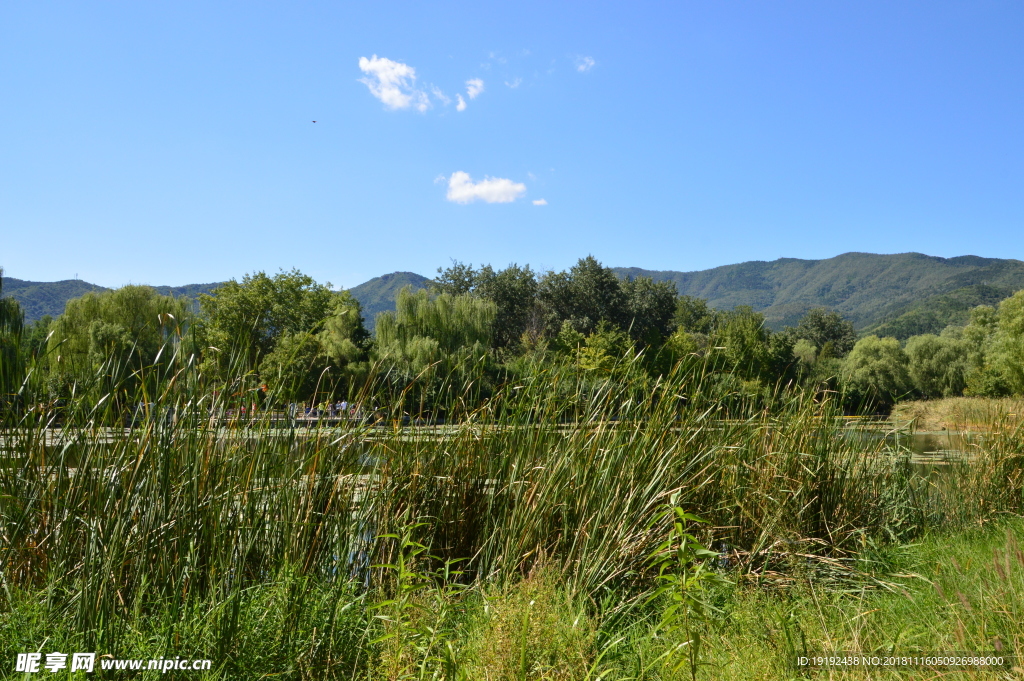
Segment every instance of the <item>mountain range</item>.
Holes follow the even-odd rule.
[[[679,293],[707,299],[712,308],[729,309],[745,304],[764,314],[768,325],[776,329],[796,324],[800,317],[813,307],[825,307],[836,310],[852,321],[859,332],[906,338],[919,333],[936,333],[950,323],[964,324],[972,307],[982,304],[994,304],[1024,287],[1024,261],[966,256],[943,258],[914,253],[892,254],[847,253],[829,259],[811,260],[784,258],[772,261],[753,261],[692,272],[646,270],[633,267],[612,268],[621,277],[647,276],[657,281],[674,281]],[[4,278],[3,291],[21,302],[29,322],[47,314],[55,316],[62,312],[65,302],[90,290],[101,291],[105,288],[78,280],[35,282]],[[398,291],[406,285],[419,289],[428,286],[431,279],[411,272],[395,272],[374,278],[349,290],[362,305],[369,327],[378,313],[393,309]],[[192,297],[217,288],[218,283],[156,288],[161,293]]]

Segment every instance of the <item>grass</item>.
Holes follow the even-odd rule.
[[[157,376],[138,376],[120,385],[116,366],[97,384],[116,387],[70,403],[59,436],[29,415],[4,432],[0,493],[2,605],[0,609],[0,660],[35,649],[96,651],[122,657],[191,657],[215,660],[208,678],[375,679],[599,679],[782,678],[797,640],[822,647],[957,644],[981,646],[996,636],[1015,649],[1021,632],[991,604],[1020,596],[1018,564],[1006,561],[1007,581],[997,583],[978,557],[1003,539],[968,532],[963,555],[946,539],[898,550],[932,532],[962,530],[1021,509],[1020,432],[1004,429],[983,455],[941,477],[924,479],[913,473],[909,454],[849,437],[839,410],[800,394],[723,395],[700,366],[684,366],[662,381],[646,382],[558,367],[544,368],[477,401],[470,386],[448,388],[450,424],[442,429],[353,424],[337,429],[283,431],[267,420],[230,430],[213,417],[237,406],[186,360],[174,360]],[[737,585],[684,583],[673,592],[686,604],[684,625],[667,624],[668,595],[651,598],[660,580],[654,557],[675,536],[668,502],[708,519],[682,528],[717,554],[692,565],[725,576]],[[975,588],[952,573],[927,577],[943,541]],[[153,403],[152,417],[117,429],[119,407],[139,401]],[[937,600],[926,579],[963,598]],[[703,638],[699,656],[681,656],[697,635]],[[359,401],[387,405],[387,394],[364,394]],[[117,385],[148,391],[141,401]]]

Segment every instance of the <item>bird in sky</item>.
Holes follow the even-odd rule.
[[[314,120],[311,122],[315,123],[318,121]]]

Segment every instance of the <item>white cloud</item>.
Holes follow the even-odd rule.
[[[457,103],[456,107],[457,111],[461,112],[466,109],[467,105],[461,94],[457,94]]]
[[[435,98],[442,102],[445,106],[446,105],[450,104],[451,100],[442,90],[435,85],[431,85],[431,91]]]
[[[429,99],[426,93],[415,88],[416,77],[414,68],[406,64],[374,55],[368,59],[362,56],[359,60],[359,69],[368,76],[358,81],[366,84],[372,95],[382,101],[386,108],[393,110],[413,107],[424,113],[430,106]]]
[[[505,85],[513,89],[518,88],[522,82],[522,78],[518,77],[511,81],[505,81]]]
[[[516,183],[509,179],[485,177],[484,180],[474,183],[469,174],[461,171],[456,171],[450,177],[446,200],[457,203],[466,204],[479,200],[489,203],[510,203],[523,196],[526,192],[526,184]]]
[[[584,56],[578,56],[575,61],[577,70],[579,72],[588,72],[596,63],[592,57]]]
[[[532,203],[536,206],[544,206],[548,205],[548,203],[545,199],[541,199],[533,200]]]
[[[484,91],[484,82],[478,78],[466,80],[467,92],[470,99],[475,99],[480,93]]]

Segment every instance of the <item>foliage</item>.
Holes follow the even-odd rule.
[[[24,376],[24,364],[22,350],[22,343],[24,324],[24,314],[19,303],[15,299],[3,297],[3,272],[0,268],[0,403],[6,412],[7,406],[19,390]]]
[[[140,371],[159,363],[166,366],[183,352],[183,344],[189,344],[189,332],[193,317],[188,300],[158,294],[153,288],[145,286],[126,286],[112,291],[92,292],[68,302],[64,313],[52,323],[48,344],[48,358],[53,385],[62,385],[64,390],[93,387],[101,394],[124,380],[137,385]]]
[[[962,394],[965,387],[969,370],[966,344],[953,333],[946,333],[941,336],[927,334],[913,337],[908,340],[905,349],[908,360],[908,369],[910,378],[919,394],[925,397],[947,397]]]
[[[406,394],[419,411],[431,411],[440,398],[437,393],[460,389],[473,384],[475,393],[483,388],[481,381],[487,368],[488,353],[496,307],[492,301],[469,294],[453,295],[444,293],[431,297],[425,289],[415,292],[405,288],[398,296],[396,312],[384,313],[378,316],[375,355],[385,379],[399,390],[412,387]]]
[[[821,355],[826,357],[830,356],[840,358],[846,356],[852,349],[857,339],[857,335],[851,322],[843,318],[839,313],[822,308],[815,308],[806,313],[801,319],[794,332],[796,338],[808,341],[817,349]]]
[[[721,315],[709,306],[706,300],[687,295],[680,295],[677,300],[676,307],[672,322],[674,326],[689,333],[697,333],[707,335],[715,331],[721,319]]]
[[[203,313],[205,338],[209,346],[217,349],[211,368],[215,367],[223,373],[228,370],[228,361],[240,361],[246,369],[256,369],[264,357],[272,352],[280,339],[287,334],[308,333],[319,331],[324,321],[335,308],[335,295],[327,285],[318,284],[310,277],[296,270],[288,272],[282,271],[271,277],[261,271],[244,277],[242,282],[231,280],[211,293],[200,295],[200,303]]]
[[[542,331],[539,311],[536,298],[538,285],[536,277],[529,266],[523,267],[513,264],[497,272],[488,264],[477,271],[471,266],[456,261],[447,269],[438,268],[438,276],[432,283],[433,291],[455,295],[474,294],[495,303],[495,318],[492,324],[492,342],[494,347],[503,348],[514,346],[520,342],[525,332],[535,337]]]
[[[911,391],[912,385],[908,369],[908,357],[896,339],[892,338],[881,339],[876,336],[868,336],[859,340],[844,361],[843,372],[847,384],[866,405],[877,407],[887,407]]]
[[[568,271],[546,273],[539,282],[537,297],[544,314],[549,333],[556,334],[567,320],[579,333],[591,334],[602,320],[623,329],[627,319],[627,301],[618,278],[610,268],[604,268],[592,255],[580,260]]]
[[[661,613],[657,631],[670,637],[679,632],[684,638],[666,653],[664,663],[677,673],[684,665],[688,667],[691,679],[695,681],[702,662],[704,628],[711,617],[722,612],[710,602],[711,591],[732,583],[709,567],[708,563],[719,559],[719,554],[706,548],[687,530],[687,523],[706,524],[706,521],[676,505],[677,495],[673,495],[665,511],[654,520],[654,526],[667,521],[670,525],[669,537],[653,552],[652,562],[657,571],[658,587],[650,597],[651,601],[663,596],[669,603]],[[673,665],[673,658],[680,660]]]
[[[647,346],[658,346],[674,329],[673,321],[677,306],[676,302],[677,296],[674,282],[654,282],[651,278],[639,277],[634,279],[627,279],[621,284],[626,301],[628,321],[627,328],[630,335]]]

